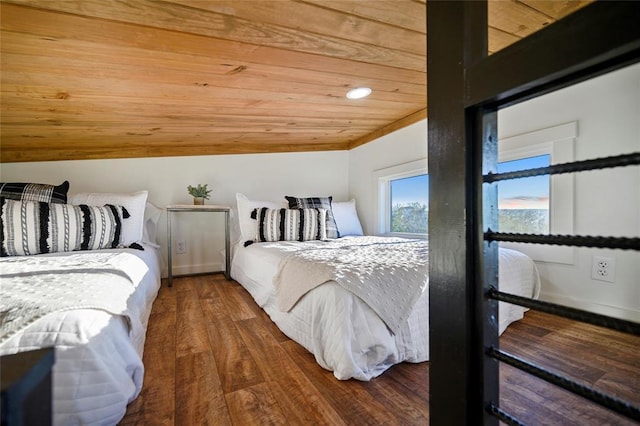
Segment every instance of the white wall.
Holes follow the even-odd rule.
[[[578,137],[575,148],[576,160],[640,151],[640,63],[633,66],[500,111],[499,116],[499,137],[505,138],[573,121],[578,121]],[[573,265],[538,262],[543,283],[542,298],[640,321],[640,253],[630,251],[577,248]],[[579,235],[598,235],[636,237],[640,236],[640,166],[627,168],[579,173],[575,179],[575,203],[574,232]],[[375,170],[427,157],[427,125],[425,120],[350,151],[349,156],[349,195],[357,200],[360,217],[366,232],[372,233],[374,229],[375,198],[373,176]],[[591,259],[593,255],[612,257],[616,258],[616,281],[612,284],[591,279]]]
[[[499,113],[499,137],[506,137],[572,121],[578,121],[578,136],[575,147],[575,161],[640,151],[640,63],[618,71],[507,109]],[[592,309],[605,313],[617,314],[638,321],[640,317],[640,253],[633,251],[576,248],[574,265],[561,265],[550,263],[538,263],[543,282],[543,298],[562,302],[592,305]],[[631,237],[640,237],[640,167],[633,167],[577,173],[575,178],[574,233],[578,235],[593,235]],[[616,258],[616,278],[614,284],[591,279],[591,262],[594,255]]]
[[[335,200],[347,200],[348,154],[345,150],[330,152],[263,154],[99,160],[19,163],[7,163],[0,165],[0,180],[59,184],[65,180],[70,181],[70,193],[85,192],[129,192],[148,189],[150,201],[161,208],[169,204],[192,203],[192,199],[187,192],[187,185],[206,184],[214,190],[206,204],[221,204],[236,207],[235,194],[240,191],[252,199],[267,200],[284,200],[284,195],[333,195]],[[187,253],[173,256],[173,274],[195,273],[222,269],[224,264],[220,253],[224,246],[224,215],[216,213],[179,213],[173,222],[174,240],[184,239],[187,244]],[[164,212],[160,220],[159,239],[163,247],[162,253],[166,260],[166,216]]]
[[[377,206],[375,204],[375,185],[372,173],[377,170],[418,160],[424,159],[426,168],[427,148],[427,123],[425,119],[409,126],[349,151],[349,193],[351,198],[356,198],[356,204],[360,221],[366,234],[375,234],[375,214]]]

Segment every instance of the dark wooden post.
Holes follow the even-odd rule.
[[[430,421],[432,425],[497,424],[497,419],[486,415],[486,400],[494,400],[498,394],[497,362],[490,360],[486,363],[482,353],[485,333],[494,334],[497,342],[497,319],[496,304],[483,304],[483,290],[482,191],[482,138],[493,138],[493,143],[497,148],[496,114],[478,110],[465,110],[465,77],[467,68],[487,55],[487,2],[436,2],[427,2],[428,100],[428,134],[430,189],[429,239],[430,244]],[[497,272],[491,268],[490,275]]]

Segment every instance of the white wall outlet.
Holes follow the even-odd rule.
[[[178,240],[180,241],[176,241],[176,246],[175,251],[176,249],[176,254],[185,254],[186,252],[186,241],[184,240]]]
[[[592,279],[614,283],[615,279],[615,258],[599,256],[592,256]]]

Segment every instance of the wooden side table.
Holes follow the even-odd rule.
[[[231,280],[230,273],[230,212],[231,208],[229,206],[217,205],[199,205],[175,204],[166,207],[167,211],[168,258],[168,286],[172,287],[172,254],[173,244],[172,229],[171,225],[172,221],[172,214],[179,212],[204,212],[225,213],[225,277]]]

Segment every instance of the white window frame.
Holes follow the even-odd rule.
[[[397,233],[391,232],[390,181],[398,179],[412,177],[428,173],[427,168],[427,158],[421,159],[376,170],[373,173],[373,185],[374,203],[373,210],[375,213],[375,235],[395,236],[411,238],[427,238],[427,234],[401,233]]]
[[[499,146],[498,161],[502,162],[548,154],[550,155],[550,164],[556,164],[574,161],[574,148],[578,132],[578,122],[568,123],[514,136],[499,139]],[[549,208],[550,234],[559,235],[571,235],[574,231],[574,177],[571,173],[567,174],[552,175],[550,179],[550,203]],[[533,260],[554,263],[575,264],[575,251],[573,247],[561,246],[551,246],[536,244],[501,242],[499,246],[517,250],[529,255]]]

